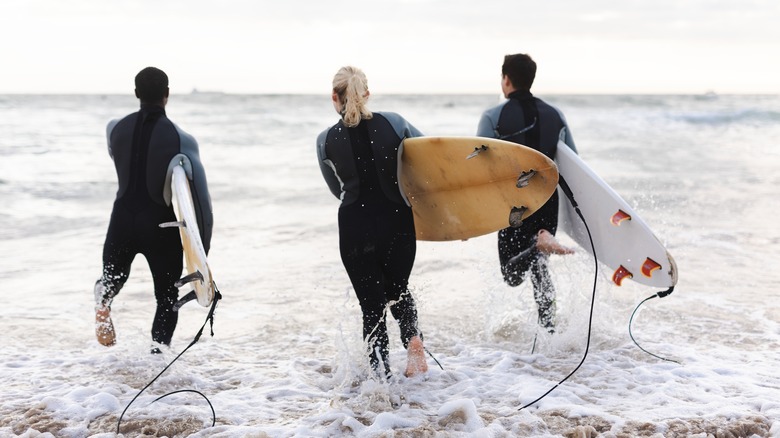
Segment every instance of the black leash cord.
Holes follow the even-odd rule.
[[[595,269],[591,303],[588,323],[587,340],[585,351],[581,360],[575,369],[554,386],[542,395],[533,401],[522,406],[517,410],[522,410],[536,403],[556,389],[560,385],[570,378],[581,366],[584,362],[587,356],[591,339],[592,326],[592,322],[595,304],[596,290],[598,275],[598,261],[596,255],[595,246],[593,242],[591,233],[587,224],[581,212],[570,188],[561,175],[559,175],[559,184],[586,228],[591,246],[594,259]]]
[[[681,362],[674,360],[662,357],[652,353],[646,350],[640,346],[633,336],[631,326],[633,319],[640,306],[651,299],[658,297],[658,298],[662,298],[672,293],[674,286],[671,286],[668,290],[659,292],[645,299],[638,304],[632,313],[629,322],[629,326],[628,328],[630,337],[637,347],[644,352],[652,356],[665,361],[681,364]]]
[[[437,359],[432,354],[427,348],[423,347],[426,353],[432,358],[442,371],[444,371],[444,369],[443,367]]]
[[[120,427],[123,416],[136,399],[150,386],[177,360],[191,347],[198,342],[202,334],[206,324],[210,322],[210,328],[211,336],[214,337],[213,324],[214,313],[218,302],[222,297],[215,283],[214,282],[215,294],[211,307],[204,323],[195,336],[192,342],[182,351],[155,377],[143,388],[135,395],[122,412],[118,420],[116,432],[118,436],[120,432]],[[194,392],[199,394],[206,399],[212,411],[212,427],[215,425],[216,419],[214,408],[206,396],[199,392],[194,390],[179,390],[164,395],[154,400],[153,403],[169,395],[182,392]]]
[[[195,393],[199,395],[205,399],[209,406],[211,410],[212,414],[212,423],[211,427],[215,427],[216,417],[215,411],[212,404],[208,398],[202,393],[196,390],[190,389],[185,389],[183,390],[179,390],[168,393],[153,400],[150,404],[158,401],[168,396],[179,393],[190,392]]]

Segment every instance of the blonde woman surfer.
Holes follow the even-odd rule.
[[[360,69],[348,66],[340,68],[333,80],[332,99],[334,107],[340,118],[336,124],[322,132],[317,139],[317,150],[321,171],[330,190],[341,202],[338,214],[340,255],[360,304],[363,317],[363,334],[372,368],[380,375],[391,376],[386,323],[387,309],[399,323],[402,343],[407,350],[408,363],[404,374],[409,377],[423,373],[427,370],[422,334],[419,329],[416,305],[408,287],[408,282],[416,254],[416,238],[412,212],[402,197],[397,179],[399,164],[398,150],[403,139],[423,135],[400,115],[389,112],[371,112],[366,105],[369,95],[366,76]]]

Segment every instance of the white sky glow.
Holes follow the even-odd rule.
[[[498,93],[502,57],[508,53],[528,52],[539,64],[535,93],[780,93],[780,3],[775,0],[658,0],[592,1],[558,0],[540,3],[523,0],[386,0],[381,2],[345,0],[297,0],[270,2],[247,0],[208,1],[204,0],[5,0],[0,3],[0,93],[131,93],[133,76],[142,68],[152,64],[170,74],[172,93],[188,92],[193,89],[239,93],[328,93],[333,74],[342,65],[353,64],[366,71],[373,93]]]

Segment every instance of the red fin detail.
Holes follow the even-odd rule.
[[[622,281],[626,278],[632,278],[634,275],[623,266],[621,265],[614,273],[612,278],[613,282],[619,286],[622,286]]]
[[[652,277],[653,272],[662,268],[662,266],[653,260],[648,257],[643,264],[641,270],[643,275],[649,278]]]
[[[622,210],[618,210],[611,218],[611,220],[610,220],[613,225],[618,226],[625,220],[631,220],[631,215],[630,215]]]

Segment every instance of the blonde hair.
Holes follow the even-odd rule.
[[[349,127],[353,127],[358,125],[362,119],[370,119],[374,116],[366,106],[368,95],[367,79],[363,71],[356,67],[350,66],[346,66],[339,69],[333,79],[333,91],[338,96],[339,102],[342,106],[341,113],[344,124]]]

